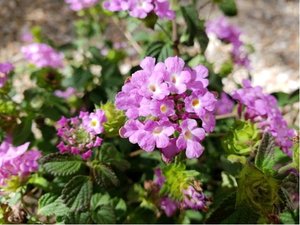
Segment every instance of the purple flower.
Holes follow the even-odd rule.
[[[165,178],[163,174],[161,169],[160,168],[156,168],[154,171],[155,176],[154,183],[156,184],[161,188],[165,182]]]
[[[0,148],[0,186],[5,186],[8,180],[13,176],[17,176],[21,178],[27,177],[29,174],[38,170],[38,164],[37,160],[41,157],[41,153],[37,150],[33,150],[27,151],[30,143],[26,143],[22,145],[17,147],[13,146],[9,140],[6,140],[1,143]]]
[[[86,8],[89,8],[95,5],[100,1],[98,0],[65,0],[66,3],[70,5],[71,10],[75,11],[79,11]]]
[[[160,206],[161,208],[165,213],[168,217],[170,217],[174,215],[179,207],[179,206],[178,202],[175,201],[168,197],[165,197],[161,198],[160,202]]]
[[[203,116],[208,112],[213,112],[213,111],[215,107],[216,100],[215,96],[211,93],[205,90],[201,90],[190,94],[192,95],[185,99],[185,103],[186,111],[189,112],[195,112],[199,117]]]
[[[209,21],[206,24],[206,32],[209,33],[215,34],[219,39],[228,43],[231,43],[233,46],[232,52],[231,52],[233,60],[236,64],[249,68],[250,66],[250,62],[248,58],[248,54],[247,53],[243,48],[244,43],[240,40],[241,32],[239,28],[230,24],[229,23],[225,17],[220,17],[216,19]]]
[[[57,146],[61,153],[69,153],[79,155],[85,160],[91,157],[93,148],[101,146],[102,142],[102,138],[98,136],[104,131],[103,124],[106,120],[105,114],[102,110],[98,109],[96,111],[91,113],[85,112],[80,112],[79,117],[75,117],[69,118],[62,117],[57,123],[57,134],[61,140]]]
[[[225,92],[222,92],[221,94],[221,98],[217,101],[216,106],[215,113],[216,115],[220,115],[227,114],[232,112],[234,107],[234,103]]]
[[[63,55],[60,53],[56,52],[53,48],[46,44],[40,43],[33,43],[28,45],[21,48],[21,52],[22,52],[26,60],[27,60],[36,66],[40,68],[47,67],[55,68],[59,68],[63,67]]]
[[[205,196],[204,193],[198,191],[197,192],[193,186],[189,186],[186,190],[183,191],[184,197],[183,202],[182,204],[184,208],[188,208],[198,210],[205,210],[207,206],[207,201]]]
[[[154,12],[159,18],[166,19],[170,19],[168,20],[174,19],[175,15],[174,11],[170,10],[170,5],[168,0],[107,0],[103,2],[103,7],[108,10],[113,12],[120,11],[128,11],[130,15],[130,16],[143,19],[147,17],[151,12]]]
[[[141,147],[146,151],[153,151],[155,147],[160,148],[164,148],[168,146],[169,142],[169,137],[175,132],[174,128],[171,123],[166,121],[160,122],[152,121],[150,120],[145,122],[144,131],[141,133],[144,134],[140,136],[138,142]]]
[[[82,124],[85,129],[89,132],[96,134],[96,135],[101,133],[104,131],[103,124],[106,120],[105,114],[102,110],[98,109],[96,111],[87,115],[82,115],[84,116],[80,117],[82,120]]]
[[[2,88],[5,84],[8,78],[8,74],[14,69],[13,65],[11,63],[5,62],[7,63],[0,63],[0,88]]]
[[[205,132],[212,132],[215,125],[214,110],[216,102],[215,96],[206,89],[208,82],[206,78],[208,75],[208,70],[203,66],[199,65],[193,69],[186,67],[184,61],[178,57],[169,57],[163,62],[156,63],[154,58],[146,57],[140,64],[141,69],[137,71],[127,80],[122,89],[116,96],[116,107],[125,111],[129,120],[120,131],[121,136],[129,139],[130,143],[137,144],[146,151],[150,152],[157,148],[161,151],[162,155],[164,161],[169,162],[182,150],[186,149],[186,153],[189,158],[194,157],[199,157],[204,149],[200,143],[205,136]],[[196,134],[190,139],[182,139],[186,141],[179,143],[177,139],[184,137],[185,127],[181,128],[180,121],[193,121],[197,124],[192,130]],[[198,125],[195,119],[202,121],[202,127]],[[175,131],[179,133],[179,138],[177,133],[175,137]],[[182,122],[183,126],[187,122]],[[200,136],[199,131],[203,131]]]
[[[170,57],[165,60],[165,64],[167,69],[168,74],[168,78],[167,79],[170,86],[170,91],[174,93],[180,94],[184,93],[187,89],[188,84],[191,79],[191,73],[187,70],[184,69],[184,61],[180,58],[176,56],[174,57]]]
[[[76,93],[76,89],[72,87],[68,87],[67,89],[63,91],[61,90],[56,90],[54,93],[56,96],[64,99],[67,99],[74,95]]]
[[[204,129],[200,128],[198,128],[197,123],[195,120],[191,119],[186,119],[180,124],[181,132],[181,133],[177,140],[176,144],[179,149],[186,149],[186,154],[187,158],[197,158],[202,154],[204,149],[202,145],[200,143],[205,137],[205,133]]]
[[[295,135],[295,131],[289,128],[280,111],[278,107],[277,100],[272,96],[263,92],[261,87],[252,87],[250,80],[243,80],[243,88],[235,91],[232,95],[233,98],[238,101],[239,105],[239,111],[241,115],[244,106],[244,115],[245,119],[250,120],[257,124],[260,129],[264,132],[268,132],[274,136],[277,144],[286,154],[291,155],[292,139]]]

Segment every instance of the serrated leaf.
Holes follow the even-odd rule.
[[[103,194],[97,193],[93,195],[91,201],[91,208],[92,210],[96,210],[99,206],[101,206],[109,204],[110,200],[110,196],[107,194]]]
[[[271,134],[265,133],[264,134],[261,143],[258,148],[258,150],[255,159],[255,166],[263,172],[263,173],[271,175],[275,175],[279,172],[278,171],[275,167],[277,165],[287,162],[289,159],[279,148],[275,146],[275,141]]]
[[[235,211],[236,194],[234,191],[223,198],[223,201],[221,202],[211,210],[211,212],[205,222],[205,223],[212,224],[219,224]]]
[[[125,170],[129,168],[129,162],[124,159],[124,158],[114,145],[110,143],[103,143],[99,151],[99,158],[100,162],[110,165],[120,170]]]
[[[51,174],[55,176],[67,176],[72,175],[79,171],[83,163],[82,159],[80,157],[72,155],[55,153],[52,153],[42,158],[40,161],[42,165],[46,172]]]
[[[64,224],[91,224],[92,220],[91,222],[91,217],[90,212],[84,212],[80,213],[73,212],[69,213],[64,222],[66,223]]]
[[[157,60],[161,62],[162,62],[167,58],[174,55],[173,48],[172,50],[172,45],[168,43],[166,43],[162,48]]]
[[[92,218],[95,223],[102,224],[112,224],[116,223],[116,219],[115,221],[116,216],[113,207],[109,205],[103,205],[97,210],[93,212],[92,213]]]
[[[109,166],[102,163],[97,163],[97,164],[93,166],[94,170],[94,177],[96,181],[96,183],[102,186],[107,186],[112,185],[117,186],[119,183],[119,181],[115,173]]]
[[[90,177],[81,175],[79,175],[74,177],[67,183],[62,192],[62,198],[64,202],[71,210],[76,212],[83,211],[87,209],[88,209],[92,195],[93,187],[92,181],[91,181]]]
[[[50,216],[53,215],[58,216],[62,216],[66,215],[69,211],[69,208],[67,208],[60,197],[56,195],[49,193],[44,194],[46,195],[41,196],[40,200],[39,198],[38,209],[38,214],[46,216]]]

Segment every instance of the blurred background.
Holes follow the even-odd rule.
[[[263,86],[264,90],[270,93],[280,91],[289,93],[295,90],[299,87],[299,0],[238,0],[238,16],[230,18],[231,22],[239,26],[243,32],[245,41],[253,46],[255,52],[250,56],[251,62],[251,74],[254,85],[259,85]],[[73,22],[77,15],[70,10],[63,0],[0,0],[0,62],[9,61],[15,64],[22,63],[22,55],[19,48],[24,44],[21,40],[23,34],[30,30],[33,26],[40,26],[44,35],[48,37],[59,45],[68,43],[74,36]],[[208,59],[215,62],[222,61],[223,53],[226,50],[222,44],[216,40],[211,40],[206,53]],[[200,15],[206,19],[210,19],[220,16],[221,12],[210,4],[205,4],[209,1],[202,0],[198,0],[199,6],[202,6]],[[224,79],[225,87],[225,91],[229,92],[235,88],[233,84],[232,79],[239,84],[243,78],[247,77],[247,70],[239,69],[229,78]],[[117,28],[112,33],[120,32]],[[122,34],[115,36],[122,39]],[[188,1],[181,0],[183,4]],[[296,104],[297,110],[300,106]]]

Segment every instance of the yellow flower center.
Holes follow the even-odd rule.
[[[200,106],[200,102],[199,99],[193,99],[192,102],[192,106],[195,107],[195,108]]]
[[[160,106],[160,110],[162,113],[166,113],[167,111],[167,106],[163,104]]]
[[[190,131],[186,131],[184,134],[185,139],[192,139],[193,136],[191,132]]]

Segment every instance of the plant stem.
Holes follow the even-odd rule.
[[[172,37],[161,24],[157,22],[156,24],[157,24],[159,28],[160,26],[160,28],[166,35],[171,41],[172,39]]]
[[[173,20],[172,21],[172,35],[173,47],[174,53],[177,57],[178,55],[179,57],[180,53],[178,46],[179,45],[178,34],[176,19],[175,19]]]

